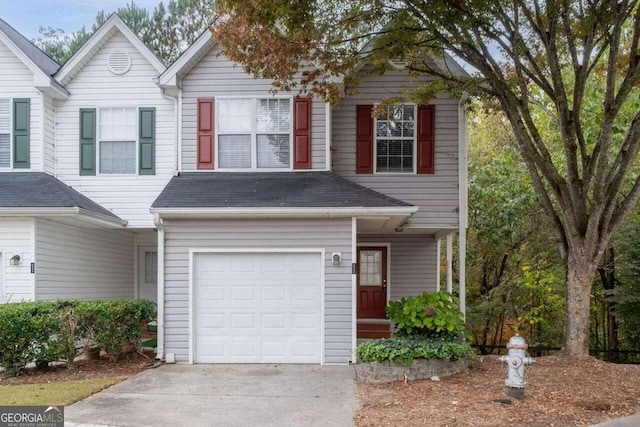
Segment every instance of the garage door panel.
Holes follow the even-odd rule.
[[[284,286],[278,285],[265,285],[267,286],[262,286],[261,291],[261,297],[263,302],[280,302],[285,301],[286,297],[286,290]]]
[[[321,265],[318,253],[210,253],[196,255],[194,260],[195,338],[195,362],[206,363],[319,363],[321,346]],[[211,262],[216,268],[207,267]],[[216,272],[215,276],[208,272]]]

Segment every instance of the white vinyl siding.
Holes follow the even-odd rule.
[[[117,29],[113,35],[67,85],[70,96],[67,101],[56,101],[56,137],[57,177],[66,183],[128,222],[127,227],[137,229],[154,227],[153,218],[149,211],[150,206],[173,175],[176,164],[175,115],[173,102],[163,97],[161,91],[153,80],[159,75],[155,69]],[[78,137],[80,108],[137,107],[141,106],[156,107],[156,175],[133,175],[112,174],[93,176],[79,176],[79,144]],[[129,53],[132,59],[131,69],[124,75],[114,75],[107,67],[109,55],[115,50],[123,50]]]
[[[33,231],[34,225],[34,219],[30,218],[21,219],[3,218],[0,221],[0,249],[3,275],[4,287],[4,294],[0,301],[11,302],[29,301],[34,299],[34,276],[30,271],[30,265],[34,260],[34,246],[33,248],[34,235]],[[10,258],[17,254],[21,257],[19,266],[10,266]]]
[[[55,137],[55,104],[53,99],[45,94],[44,99],[44,172],[48,173],[55,176],[56,170]]]
[[[388,273],[390,294],[390,300],[398,300],[403,297],[419,295],[426,291],[431,292],[436,292],[436,276],[438,265],[436,254],[436,241],[432,235],[357,235],[358,246],[365,246],[369,243],[389,243],[390,268]]]
[[[351,360],[352,342],[352,293],[351,264],[353,260],[351,252],[351,219],[292,219],[288,220],[165,220],[165,353],[175,353],[178,361],[188,361],[189,343],[189,250],[193,248],[285,248],[293,251],[297,248],[325,248],[325,320],[325,363],[346,363]],[[337,266],[332,265],[331,252],[342,252],[342,264]]]
[[[30,169],[12,169],[12,164],[8,170],[19,172],[36,171],[42,171],[42,148],[43,116],[42,118],[43,107],[42,102],[43,94],[33,86],[33,74],[26,65],[19,60],[7,46],[0,42],[0,98],[6,99],[23,98],[30,98]],[[12,104],[9,108],[13,109]]]
[[[101,299],[130,298],[134,296],[134,235],[131,231],[90,228],[86,228],[44,219],[36,219],[36,300],[73,299]]]
[[[363,76],[362,85],[358,87],[359,94],[342,100],[332,114],[332,154],[333,172],[359,184],[419,207],[418,211],[405,228],[425,228],[458,227],[459,196],[458,156],[458,99],[440,95],[430,103],[435,105],[435,174],[356,174],[356,105],[373,105],[388,97],[402,93],[403,89],[408,90],[418,87],[419,82],[413,79],[405,71],[390,71],[382,76]]]
[[[182,167],[184,171],[191,171],[196,170],[196,155],[197,114],[196,107],[197,99],[210,97],[219,98],[271,98],[270,91],[272,87],[270,81],[263,79],[257,79],[220,54],[220,49],[215,45],[182,79],[181,85],[183,94],[182,123]],[[312,169],[319,170],[326,170],[326,116],[325,104],[321,100],[314,98],[311,103],[311,153]],[[275,158],[286,158],[284,142],[273,137],[269,149],[273,148],[279,155],[269,153],[271,161],[263,163],[265,168],[274,167],[283,168],[282,162],[272,163]],[[264,150],[267,144],[260,144]]]

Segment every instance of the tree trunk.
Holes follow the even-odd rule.
[[[583,247],[576,251],[575,248],[567,253],[566,302],[566,310],[563,353],[570,356],[588,356],[589,352],[590,297],[593,278],[597,265],[586,257]]]

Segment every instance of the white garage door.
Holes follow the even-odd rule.
[[[321,266],[320,253],[201,253],[194,255],[193,287],[194,291],[194,357],[196,363],[321,363]]]

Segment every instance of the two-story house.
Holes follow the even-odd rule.
[[[176,100],[163,95],[155,80],[166,68],[118,17],[112,16],[68,62],[61,66],[38,49],[4,21],[0,20],[0,261],[0,301],[141,297],[156,300],[157,235],[149,207],[176,170]]]
[[[18,273],[31,280],[18,299],[145,297],[158,302],[158,357],[172,355],[179,361],[202,363],[347,363],[355,360],[354,350],[358,337],[389,335],[390,327],[384,313],[388,301],[439,289],[440,239],[447,237],[448,287],[451,283],[451,236],[457,232],[460,238],[460,291],[464,298],[464,246],[466,223],[466,132],[463,100],[442,94],[429,105],[392,105],[380,118],[372,115],[373,107],[384,99],[420,84],[401,68],[381,76],[370,76],[363,67],[363,83],[357,96],[343,98],[337,107],[294,93],[271,93],[271,81],[256,79],[228,60],[206,31],[176,61],[165,68],[117,17],[112,16],[74,57],[61,67],[52,62],[49,79],[59,92],[42,110],[43,124],[37,123],[32,101],[31,134],[51,120],[49,137],[42,136],[42,151],[49,149],[50,167],[33,160],[28,173],[13,163],[0,176],[0,229],[24,222],[24,231],[0,235],[5,294],[12,294]],[[36,211],[45,195],[73,205],[58,216]],[[36,190],[38,185],[23,182],[34,177],[56,185],[56,191]],[[45,97],[44,89],[29,86],[38,99]],[[32,160],[40,140],[31,138]],[[10,104],[27,95],[7,95]],[[8,136],[14,147],[18,130]],[[13,265],[14,253],[22,258]]]

